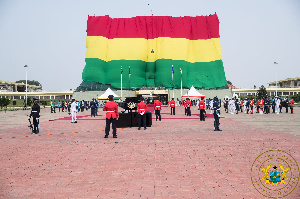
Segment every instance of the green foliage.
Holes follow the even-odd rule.
[[[232,82],[228,80],[227,79],[227,84],[232,85]]]
[[[260,97],[266,98],[264,97],[268,97],[266,89],[262,84],[261,88],[260,86],[259,89],[257,93],[257,97],[262,98]]]
[[[0,99],[0,105],[1,109],[4,107],[8,108],[6,107],[9,105],[10,101],[10,99],[2,97]]]
[[[21,107],[23,108],[25,100],[26,99],[13,99],[15,100],[11,100],[9,105],[7,106],[9,107]],[[54,103],[54,100],[55,99],[40,99],[38,103],[41,107],[41,105],[45,106],[49,106],[50,105],[50,101],[52,100]],[[71,100],[69,99],[60,99],[61,103],[62,101],[66,101],[69,102]],[[16,105],[14,106],[13,105],[13,101],[16,101]],[[56,101],[58,101],[58,99],[55,100]],[[33,105],[33,104],[34,103],[30,104]],[[29,96],[28,99],[29,101]],[[29,105],[28,106],[29,108]]]
[[[40,100],[40,104],[44,106],[47,106],[47,101],[45,100]]]
[[[33,104],[33,100],[31,98],[27,98],[27,107],[29,107]],[[26,102],[26,99],[23,101]]]
[[[296,95],[291,95],[288,97],[293,97],[293,98],[295,102],[299,102],[300,100],[300,94],[294,94]]]
[[[32,85],[41,86],[41,90],[42,89],[42,85],[37,81],[33,80],[27,80],[27,84]],[[16,81],[16,83],[22,83],[26,84],[26,80],[20,80]]]

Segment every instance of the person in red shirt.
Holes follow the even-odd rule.
[[[113,102],[113,95],[109,95],[108,98],[109,98],[109,102],[105,103],[105,106],[103,107],[103,111],[106,111],[106,120],[105,137],[103,138],[108,138],[109,133],[110,129],[110,123],[112,123],[113,134],[113,138],[117,138],[116,129],[116,119],[119,118],[118,108],[117,103]]]
[[[173,111],[173,115],[175,115],[175,102],[173,97],[172,100],[170,101],[171,113],[172,116],[172,109]]]
[[[138,130],[142,129],[141,128],[141,121],[143,118],[143,122],[144,130],[148,129],[146,127],[146,116],[147,106],[145,102],[143,97],[139,99],[142,101],[139,103],[138,104],[137,111],[138,109],[138,128],[139,126]]]
[[[199,102],[200,116],[200,121],[205,121],[204,113],[205,111],[205,106],[204,99],[203,96]]]
[[[257,96],[256,101],[256,113],[259,113],[259,108],[260,106],[259,105],[260,101],[259,103],[259,98]]]
[[[191,116],[191,112],[190,108],[191,106],[191,102],[189,98],[188,97],[186,102],[187,112],[187,116]]]
[[[253,114],[253,110],[254,102],[253,98],[251,98],[250,105],[251,110],[251,114]]]
[[[161,117],[160,113],[161,109],[161,103],[158,98],[157,96],[155,103],[154,101],[154,106],[156,118],[156,122],[159,117],[159,121],[161,121]]]
[[[242,114],[243,110],[243,100],[241,98],[240,105],[240,111]]]
[[[291,97],[291,99],[289,103],[291,112],[292,115],[293,113],[293,97]]]

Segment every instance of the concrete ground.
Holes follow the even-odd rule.
[[[169,115],[170,108],[163,106],[161,122],[153,120],[153,126],[144,131],[139,131],[135,128],[117,129],[118,139],[113,139],[111,133],[108,139],[104,139],[105,116],[103,111],[99,112],[99,116],[91,119],[89,110],[78,114],[78,124],[71,124],[67,113],[50,113],[50,109],[41,109],[40,136],[30,134],[27,117],[30,111],[18,111],[0,112],[0,198],[265,198],[254,187],[251,180],[251,167],[256,158],[262,153],[268,150],[282,150],[290,154],[300,165],[300,108],[294,108],[295,114],[272,114],[266,115],[226,114],[222,108],[221,132],[213,131],[213,119],[208,117],[204,123],[199,121],[199,111],[192,107],[192,117],[184,116],[184,109],[176,106],[176,115]],[[293,191],[285,198],[300,198],[300,188],[298,183]]]

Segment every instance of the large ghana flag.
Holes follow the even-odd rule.
[[[182,17],[160,16],[139,16],[131,18],[111,18],[108,16],[88,16],[86,46],[87,46],[86,59],[86,65],[82,74],[83,81],[94,81],[103,84],[109,84],[114,88],[120,89],[120,79],[121,65],[123,68],[123,88],[138,88],[142,86],[163,86],[167,88],[173,87],[172,82],[172,64],[174,67],[174,88],[180,88],[181,75],[180,68],[182,69],[183,88],[188,88],[192,86],[201,89],[213,89],[222,87],[227,84],[222,60],[219,31],[219,21],[217,15],[215,14],[210,16]],[[129,65],[130,67],[131,76],[129,81],[129,71]]]

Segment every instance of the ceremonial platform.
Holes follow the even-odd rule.
[[[132,128],[117,128],[118,139],[113,139],[111,132],[108,139],[104,139],[105,113],[100,109],[99,116],[90,117],[90,111],[78,112],[78,124],[71,124],[70,116],[66,113],[51,114],[49,108],[41,110],[40,135],[31,135],[29,130],[27,116],[31,111],[18,111],[0,112],[0,198],[264,198],[254,187],[251,180],[251,167],[256,158],[266,150],[282,150],[293,156],[296,161],[300,164],[300,138],[299,132],[300,108],[294,107],[294,115],[283,113],[278,115],[274,114],[264,115],[256,114],[252,115],[242,114],[235,115],[227,114],[221,108],[221,132],[213,131],[213,118],[211,114],[204,122],[200,122],[199,111],[192,107],[192,117],[184,116],[184,107],[176,107],[176,115],[170,115],[170,107],[163,107],[162,114],[162,121],[155,121],[155,115],[152,114],[153,119],[151,128],[138,131],[136,127]],[[286,198],[298,198],[300,193],[299,183],[290,195]]]

